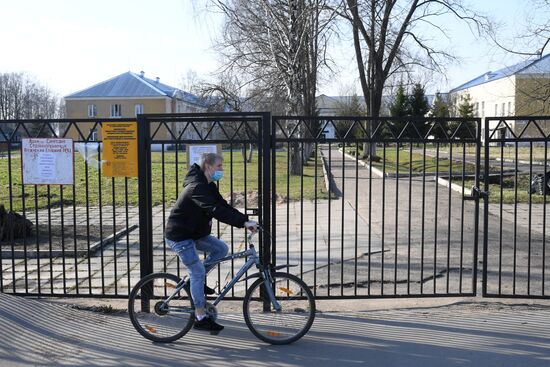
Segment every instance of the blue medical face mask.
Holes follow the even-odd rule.
[[[223,171],[216,170],[212,175],[212,180],[215,181],[219,181],[222,177],[223,179]]]

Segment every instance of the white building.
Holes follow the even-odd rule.
[[[456,109],[468,94],[474,107],[474,116],[482,118],[487,117],[494,117],[546,115],[550,114],[550,54],[535,60],[526,61],[495,71],[489,71],[453,89],[449,93]],[[514,132],[520,132],[523,128],[526,122],[508,120],[507,123]],[[499,134],[510,136],[511,132],[504,128],[499,128]],[[500,121],[493,121],[490,125],[491,132],[498,127]]]

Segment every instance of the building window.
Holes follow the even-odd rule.
[[[497,115],[498,117],[498,104],[495,104],[494,113],[495,118]]]
[[[485,103],[483,100],[481,103],[481,117],[484,117],[485,115]]]
[[[97,130],[93,129],[95,130],[90,130],[90,134],[89,141],[97,141],[98,139]]]
[[[511,102],[508,102],[508,116],[511,116],[512,114],[511,106]]]
[[[501,108],[501,116],[505,116],[505,103],[502,103]]]
[[[90,117],[92,118],[97,116],[97,110],[96,105],[92,104],[89,104],[88,107],[88,117]]]
[[[116,117],[120,117],[122,116],[121,109],[121,105],[119,104],[112,104],[110,107],[110,117],[114,118]]]
[[[477,102],[475,102],[474,107],[474,116],[479,117],[479,103]]]
[[[144,108],[143,104],[136,104],[135,107],[135,115],[137,116],[139,114],[143,114],[144,112]]]

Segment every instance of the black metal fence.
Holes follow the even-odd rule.
[[[186,272],[164,241],[164,223],[180,191],[188,168],[190,145],[217,145],[222,151],[226,176],[220,183],[220,191],[231,204],[260,221],[271,234],[258,239],[264,262],[297,265],[288,269],[305,280],[318,298],[332,299],[345,298],[474,296],[480,283],[485,296],[546,297],[546,207],[548,131],[547,118],[465,119],[409,119],[350,117],[271,117],[269,113],[238,114],[193,114],[143,115],[138,118],[139,178],[112,178],[103,176],[101,129],[103,122],[115,120],[0,121],[0,205],[33,221],[33,230],[20,238],[1,238],[0,291],[18,294],[90,297],[128,297],[129,288],[146,274],[162,270],[182,275]],[[23,185],[21,181],[21,141],[22,137],[70,137],[75,143],[75,186]],[[214,234],[227,242],[232,252],[246,247],[244,231],[214,222]],[[222,285],[233,276],[239,263],[228,263],[209,276],[209,285]],[[240,285],[229,296],[239,300],[247,284]],[[483,251],[478,251],[478,233],[483,236]],[[478,262],[482,262],[482,275],[478,281]],[[374,154],[362,159],[366,150]]]
[[[87,120],[44,120],[0,121],[0,203],[6,208],[1,220],[2,229],[0,237],[0,291],[14,294],[91,297],[127,297],[129,284],[134,283],[139,276],[139,264],[132,261],[133,254],[139,253],[135,235],[139,232],[138,225],[138,183],[136,178],[120,178],[104,177],[102,173],[102,141],[97,138],[103,122],[124,120]],[[74,143],[74,185],[22,185],[22,139],[26,138],[71,138]],[[13,229],[23,222],[13,212],[32,221],[32,229],[15,239]]]
[[[550,117],[507,117],[486,119],[484,126],[484,160],[489,172],[497,172],[485,175],[484,188],[489,194],[484,206],[484,270],[483,295],[493,297],[512,297],[547,298],[550,290],[547,268],[548,264],[547,241],[547,196],[550,192],[549,181],[548,144],[550,140]]]

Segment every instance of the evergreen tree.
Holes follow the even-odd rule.
[[[457,138],[470,138],[475,132],[475,122],[471,121],[466,121],[461,123],[457,121],[453,122],[450,122],[449,125],[450,134],[455,136]],[[463,100],[458,107],[458,113],[459,117],[466,118],[473,118],[473,113],[474,107],[469,94],[466,94]]]
[[[354,94],[337,103],[339,109],[338,116],[365,116],[366,112],[357,94],[355,92]],[[360,138],[364,137],[364,131],[358,124],[354,124],[354,121],[342,120],[338,120],[336,126],[338,130],[341,135],[345,134],[352,125],[355,125],[353,129],[348,135],[348,137],[353,137]]]
[[[471,103],[471,99],[469,94],[466,94],[461,104],[459,105],[458,110],[459,117],[468,118],[472,118],[473,116],[474,105]]]
[[[405,90],[403,86],[399,86],[396,93],[395,98],[389,108],[390,114],[393,117],[404,117],[410,114],[409,103],[407,95],[405,94]]]
[[[409,99],[405,92],[404,86],[400,85],[397,90],[395,97],[389,108],[390,115],[391,117],[402,118],[410,115],[410,110]],[[393,121],[391,124],[391,130],[393,131],[393,135],[386,129],[381,133],[384,135],[392,138],[394,134],[396,138],[401,133],[407,122],[404,120],[399,121]],[[406,133],[401,136],[406,136]]]
[[[426,98],[424,89],[422,85],[417,83],[414,87],[411,95],[408,99],[408,109],[411,116],[415,117],[414,122],[419,133],[423,136],[426,134],[429,129],[429,127],[423,119],[429,111],[429,107],[428,102]],[[416,138],[417,136],[416,132],[411,131],[409,135]]]
[[[433,104],[432,108],[430,111],[430,116],[438,118],[447,119],[450,117],[450,107],[448,103],[442,99],[440,93],[436,93]],[[438,121],[437,126],[433,128],[430,134],[436,138],[441,139],[445,137],[443,130],[446,132],[448,131],[448,123],[444,120]],[[441,126],[441,128],[438,127]]]

